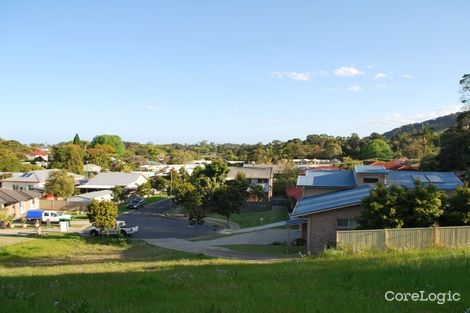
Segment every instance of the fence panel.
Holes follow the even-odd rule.
[[[360,232],[356,231],[341,231],[337,232],[337,245],[341,247],[350,247],[354,249],[359,249],[364,248],[378,250],[384,249],[384,230],[365,230]]]
[[[439,228],[437,239],[437,244],[441,246],[450,247],[455,247],[466,246],[470,245],[470,226],[466,226],[464,227],[443,227]]]
[[[387,229],[371,230],[337,231],[336,240],[337,246],[341,248],[364,249],[378,250],[388,248],[400,249],[415,248],[423,248],[435,246],[450,247],[457,247],[470,246],[470,226],[460,226],[456,227],[444,227],[422,228]]]
[[[407,229],[391,229],[387,230],[388,236],[387,244],[389,248],[424,248],[433,246],[434,234],[432,228],[411,228]]]

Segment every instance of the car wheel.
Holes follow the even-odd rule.
[[[121,230],[120,233],[120,235],[124,237],[127,236],[127,232],[125,230]]]
[[[90,235],[93,237],[97,237],[99,234],[100,233],[96,230],[92,230],[91,232],[90,230]]]

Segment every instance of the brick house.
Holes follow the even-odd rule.
[[[15,219],[25,215],[27,211],[37,209],[39,208],[39,200],[41,193],[33,191],[25,190],[13,190],[0,188],[0,210],[6,210],[7,215],[12,215]]]
[[[323,251],[327,246],[335,244],[337,230],[348,230],[357,228],[357,220],[363,209],[361,203],[363,199],[369,196],[370,192],[379,182],[389,186],[394,185],[403,186],[407,188],[414,188],[415,181],[420,181],[423,185],[432,184],[442,191],[448,194],[463,184],[453,173],[445,172],[390,171],[381,166],[357,166],[351,171],[321,171],[323,174],[307,172],[305,176],[298,179],[299,187],[304,188],[304,197],[298,201],[291,216],[295,218],[303,218],[307,221],[302,225],[302,233],[307,235],[305,239],[307,243],[306,249],[308,253],[317,253]]]

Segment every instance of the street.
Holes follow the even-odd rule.
[[[162,214],[170,208],[170,200],[161,200],[145,206],[142,208],[135,210],[131,210],[118,216],[118,220],[124,220],[128,226],[133,226],[137,225],[139,228],[139,232],[132,238],[144,239],[167,238],[187,238],[194,237],[198,235],[212,234],[212,224],[207,222],[199,226],[197,235],[195,232],[195,227],[190,225],[186,218],[166,217]]]

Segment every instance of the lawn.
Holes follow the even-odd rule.
[[[288,209],[285,207],[275,207],[270,210],[256,211],[241,212],[240,214],[233,214],[230,218],[231,221],[239,224],[241,228],[245,228],[250,227],[263,225],[286,220],[288,219]],[[225,217],[217,214],[209,214],[208,217],[216,217],[225,220]],[[260,218],[263,218],[263,223],[260,222]]]
[[[65,235],[39,239],[7,246],[0,248],[0,301],[3,312],[78,312],[83,313],[106,312],[199,312],[203,313],[258,312],[385,312],[465,312],[470,306],[470,249],[432,249],[420,251],[396,252],[392,251],[349,255],[333,251],[322,256],[262,263],[214,259],[154,247],[139,241],[114,238],[88,238],[75,235]],[[387,290],[413,292],[460,292],[461,302],[450,302],[440,305],[434,302],[388,302],[383,298]]]

